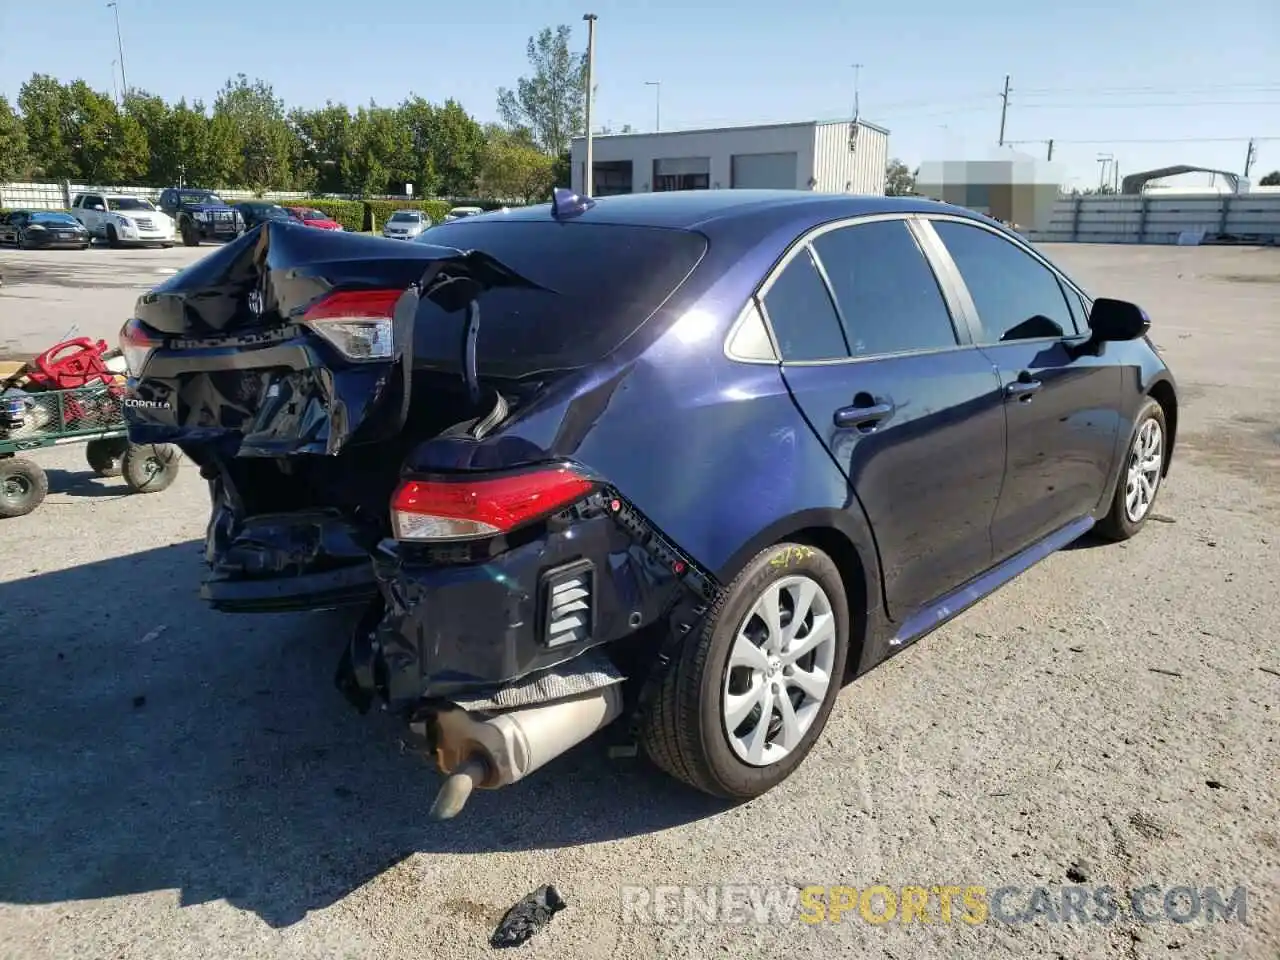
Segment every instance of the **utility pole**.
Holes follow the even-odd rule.
[[[1243,176],[1247,178],[1253,163],[1256,159],[1256,147],[1255,140],[1251,138],[1248,143],[1245,163],[1244,165]]]
[[[114,1],[107,3],[107,7],[111,8],[114,12],[120,69],[123,100],[127,101],[129,89],[126,76],[118,8],[118,3]]]
[[[1054,145],[1054,139],[1049,139],[1047,146],[1047,161],[1052,161]]]
[[[585,122],[586,128],[585,146],[584,195],[590,198],[593,188],[593,156],[592,115],[594,80],[594,36],[597,17],[594,13],[587,13],[582,17],[588,26],[588,44],[586,70]]]
[[[854,100],[853,119],[856,124],[860,119],[860,72],[863,65],[860,63],[856,63],[852,65],[854,72]]]
[[[1107,168],[1112,159],[1112,155],[1099,155],[1097,161],[1100,165],[1099,190],[1100,194],[1104,190],[1107,182]]]
[[[1007,111],[1009,103],[1010,83],[1010,76],[1006,74],[1003,91],[1001,94],[1002,106],[1000,124],[999,145],[1004,146],[1006,123]]]
[[[655,89],[655,132],[660,132],[660,109],[661,81],[646,81],[645,86],[653,86]]]
[[[116,72],[118,61],[114,59],[111,63],[112,83],[113,97],[118,107],[121,105],[121,99],[119,93],[119,87]]]

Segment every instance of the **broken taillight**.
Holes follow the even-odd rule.
[[[302,318],[303,323],[334,346],[348,359],[358,361],[384,361],[394,358],[393,320],[397,303],[404,291],[396,289],[374,289],[332,292],[310,306]]]
[[[527,523],[557,512],[582,499],[596,487],[596,483],[566,465],[498,476],[464,476],[457,479],[405,480],[393,495],[391,506],[391,522],[395,539],[403,541],[443,541],[482,538],[505,534]]]
[[[140,377],[145,364],[155,350],[162,345],[162,340],[148,331],[138,319],[131,319],[123,325],[119,335],[119,346],[130,377],[136,378]]]

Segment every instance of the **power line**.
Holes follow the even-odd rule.
[[[1101,145],[1122,144],[1231,143],[1247,143],[1252,140],[1257,143],[1275,141],[1280,141],[1280,136],[1270,137],[1246,137],[1188,137],[1178,138],[1102,139],[1055,139],[1055,144]],[[1047,140],[1020,140],[1018,141],[1006,141],[1006,145],[1044,144]]]
[[[1104,87],[1090,88],[1042,88],[1020,89],[1021,94],[1029,96],[1040,96],[1060,94],[1111,95],[1138,94],[1185,94],[1191,92],[1269,92],[1280,90],[1280,81],[1269,81],[1261,83],[1203,85],[1195,86],[1182,85],[1173,87],[1161,86]]]
[[[1280,101],[1267,101],[1251,100],[1249,101],[1202,101],[1127,103],[1036,103],[1022,104],[1020,109],[1121,109],[1178,108],[1218,106],[1273,106],[1280,105]]]

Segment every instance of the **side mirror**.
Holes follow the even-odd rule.
[[[103,204],[93,204],[91,207],[92,210],[105,212],[106,208]]]
[[[1099,298],[1093,302],[1088,319],[1092,333],[1090,339],[1096,343],[1133,341],[1149,333],[1150,319],[1143,310],[1134,303],[1108,298]]]

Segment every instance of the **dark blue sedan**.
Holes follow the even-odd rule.
[[[812,749],[845,678],[874,666],[1087,532],[1123,541],[1146,523],[1169,465],[1179,417],[1175,381],[1147,337],[1149,320],[1137,305],[1089,295],[1019,236],[970,211],[926,200],[727,190],[608,197],[595,202],[558,191],[556,203],[442,223],[411,244],[264,224],[145,294],[121,336],[133,375],[132,440],[178,443],[208,477],[212,500],[204,597],[222,611],[286,610],[360,603],[364,612],[338,670],[338,684],[362,711],[377,703],[404,717],[448,775],[435,815],[456,814],[471,788],[510,784],[621,716],[656,765],[704,792],[752,798],[782,781]]]

